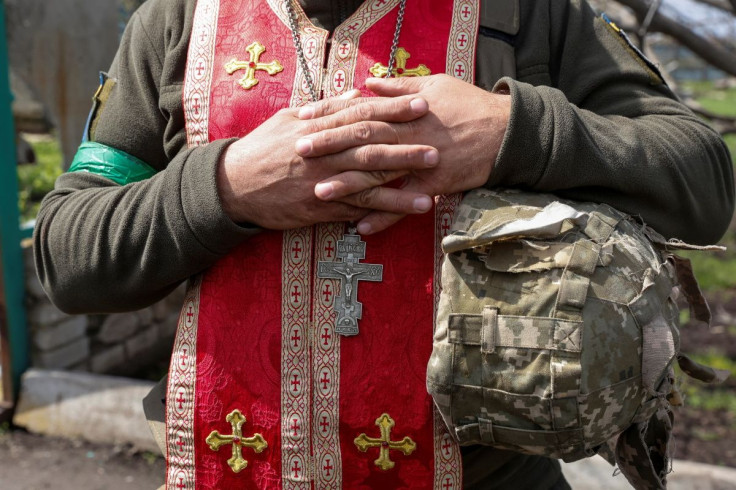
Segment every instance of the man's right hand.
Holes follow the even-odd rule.
[[[221,158],[217,172],[218,190],[224,210],[233,221],[252,224],[269,229],[290,229],[322,222],[359,220],[372,210],[337,202],[327,202],[316,198],[314,188],[317,183],[331,176],[352,171],[365,173],[377,186],[393,181],[412,171],[431,168],[439,163],[438,151],[430,146],[393,144],[391,140],[382,144],[364,144],[377,125],[391,123],[410,123],[426,114],[428,107],[426,101],[414,95],[394,98],[343,98],[326,100],[320,104],[334,104],[336,109],[327,116],[311,119],[304,119],[306,108],[296,108],[283,109],[244,137],[230,145]],[[298,155],[309,155],[310,139],[304,137],[329,129],[337,129],[332,132],[345,149],[317,158],[304,158]],[[417,192],[387,205],[394,210],[409,214],[423,213],[431,208],[432,198]]]

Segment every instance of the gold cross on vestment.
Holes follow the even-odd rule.
[[[279,62],[275,60],[269,63],[259,63],[261,54],[266,51],[265,47],[256,40],[245,49],[250,53],[250,61],[239,61],[235,58],[231,59],[225,66],[226,71],[230,75],[239,70],[246,70],[245,76],[237,82],[245,89],[249,90],[260,82],[254,77],[257,70],[265,71],[270,75],[274,75],[282,71],[283,67]]]
[[[410,69],[406,68],[407,61],[411,56],[405,49],[401,47],[397,49],[395,57],[395,67],[392,71],[393,76],[400,77],[429,76],[431,72],[424,64],[420,64],[418,67]],[[369,71],[376,77],[381,78],[386,77],[388,70],[386,66],[379,63],[376,63]]]
[[[232,435],[222,435],[216,431],[212,431],[206,439],[206,442],[212,451],[219,451],[220,447],[227,445],[232,445],[232,457],[227,461],[234,473],[238,473],[247,467],[248,463],[242,456],[242,447],[248,447],[254,449],[255,453],[260,453],[268,447],[268,446],[261,434],[255,434],[251,438],[242,438],[242,426],[247,420],[237,408],[226,417],[226,421],[230,423],[232,427]]]
[[[379,447],[379,458],[374,461],[375,465],[381,469],[386,471],[394,467],[395,463],[389,458],[389,450],[399,450],[405,455],[410,455],[416,448],[416,444],[412,439],[407,436],[400,441],[391,441],[390,438],[391,429],[395,426],[395,422],[386,412],[376,420],[375,424],[380,427],[381,438],[370,438],[364,433],[360,434],[354,441],[355,444],[361,452],[365,452],[370,448]]]

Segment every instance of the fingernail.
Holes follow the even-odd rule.
[[[338,99],[345,100],[349,100],[357,97],[360,95],[360,91],[356,89],[353,89],[338,97]]]
[[[428,109],[428,105],[427,101],[421,98],[416,98],[410,101],[410,106],[415,113],[420,114],[426,112]]]
[[[310,119],[314,117],[315,113],[315,109],[313,105],[308,105],[301,108],[300,109],[298,115],[299,119]]]
[[[307,156],[312,152],[313,146],[312,139],[303,138],[296,141],[295,148],[298,155],[303,156]]]
[[[371,225],[368,223],[363,222],[358,224],[357,229],[358,233],[362,235],[366,235],[371,233]]]
[[[418,212],[422,213],[426,212],[430,210],[432,206],[432,199],[426,196],[422,196],[414,199],[413,203],[414,209]]]
[[[439,153],[436,149],[432,149],[425,152],[424,157],[424,162],[429,166],[434,166],[438,164],[439,162]]]
[[[333,184],[329,183],[319,183],[315,185],[315,193],[318,198],[323,199],[328,199],[332,197],[334,193],[334,188]]]

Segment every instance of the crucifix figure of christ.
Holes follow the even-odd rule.
[[[337,313],[336,332],[343,335],[355,335],[359,334],[358,320],[362,318],[362,304],[357,300],[358,282],[362,281],[381,282],[383,274],[383,265],[377,264],[366,264],[358,262],[365,257],[366,243],[361,240],[359,235],[353,234],[347,234],[337,242],[337,258],[343,260],[339,262],[319,262],[317,274],[318,278],[333,279],[340,279],[339,295],[335,299],[334,307]]]

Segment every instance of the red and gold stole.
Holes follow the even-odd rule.
[[[329,223],[283,232],[261,232],[191,282],[180,320],[170,368],[167,398],[167,484],[170,489],[230,488],[431,488],[450,490],[461,488],[460,452],[435,411],[425,387],[425,369],[431,351],[435,309],[439,293],[440,241],[448,230],[458,196],[438,197],[434,212],[407,218],[385,232],[365,238],[365,255],[345,237],[346,223]],[[282,107],[303,105],[309,101],[308,90],[293,44],[284,0],[199,0],[195,12],[183,97],[189,145],[201,145],[217,139],[245,135]],[[399,0],[368,0],[336,30],[329,44],[329,33],[312,25],[296,2],[301,38],[312,78],[325,97],[337,96],[356,86],[369,96],[364,83],[388,61],[398,14]],[[472,83],[479,12],[479,0],[408,0],[396,64],[397,76],[427,74],[414,70],[422,64],[433,74],[446,72]],[[383,265],[382,282],[356,282],[362,313],[357,336],[342,336],[336,332],[336,297],[345,295],[345,279],[319,277],[316,269],[346,262],[351,250],[361,263]]]

